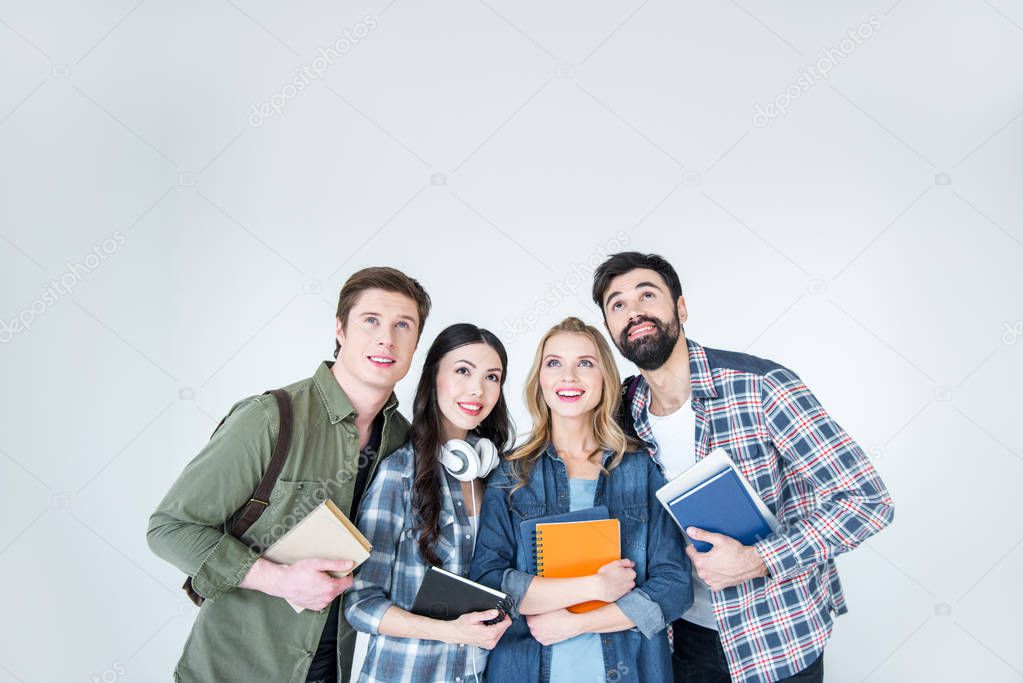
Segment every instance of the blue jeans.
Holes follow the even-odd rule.
[[[717,631],[710,629],[679,619],[673,623],[674,650],[673,655],[673,671],[675,683],[731,683],[727,662]],[[823,654],[813,664],[795,675],[781,680],[799,683],[823,683]]]

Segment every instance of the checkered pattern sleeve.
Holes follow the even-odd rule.
[[[386,460],[368,488],[360,505],[357,525],[373,546],[369,559],[357,570],[352,587],[345,595],[344,604],[346,618],[356,630],[371,634],[378,634],[380,621],[392,604],[392,573],[395,562],[399,561],[397,549],[405,521],[405,493],[402,472]],[[415,581],[411,575],[408,580]]]
[[[816,398],[794,372],[779,367],[764,375],[762,382],[762,406],[767,427],[785,466],[811,484],[812,498],[794,501],[802,513],[797,521],[756,545],[773,578],[780,579],[826,561],[856,546],[891,523],[894,513],[893,501],[875,469],[860,447],[827,413]]]

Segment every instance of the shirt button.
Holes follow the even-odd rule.
[[[460,501],[456,501],[456,503],[458,506],[462,506],[462,502]]]
[[[468,539],[472,538],[471,537],[471,535],[469,534],[465,534],[465,538]]]

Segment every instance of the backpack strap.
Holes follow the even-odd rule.
[[[276,389],[263,393],[273,395],[278,405],[280,426],[269,464],[252,496],[246,504],[241,515],[232,527],[230,534],[239,539],[261,515],[269,505],[269,496],[283,468],[289,452],[293,428],[293,414],[289,395],[282,389]],[[193,589],[191,577],[186,577],[182,587],[191,601],[197,606],[201,606],[206,600]],[[226,420],[226,415],[217,426],[213,433],[220,429]]]
[[[280,425],[277,440],[274,446],[269,464],[254,492],[246,504],[241,515],[233,526],[230,532],[233,537],[240,538],[262,514],[269,505],[269,497],[283,469],[289,451],[293,427],[293,418],[290,397],[282,388],[264,392],[273,395],[278,405],[280,417]]]
[[[635,375],[625,379],[622,384],[621,389],[621,401],[619,411],[619,423],[625,433],[630,436],[638,436],[635,430],[635,423],[631,408],[634,397],[638,388],[640,375]]]

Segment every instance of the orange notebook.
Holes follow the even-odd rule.
[[[595,520],[553,523],[537,523],[536,528],[536,560],[538,576],[549,578],[571,578],[592,575],[607,563],[621,559],[620,538],[620,528],[618,519]],[[575,613],[587,612],[608,604],[602,601],[594,600],[570,606],[569,610]]]

